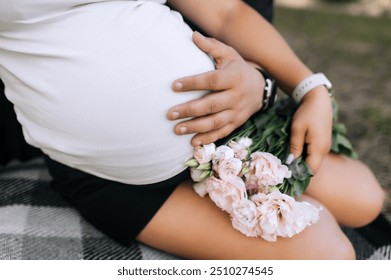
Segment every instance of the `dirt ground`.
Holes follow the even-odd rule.
[[[388,194],[384,210],[391,221],[391,87],[391,17],[379,17],[349,16],[340,12],[293,9],[278,7],[275,14],[275,25],[284,36],[302,60],[314,71],[324,72],[334,84],[335,94],[340,106],[340,118],[348,128],[349,137],[359,155],[360,159],[370,167]]]

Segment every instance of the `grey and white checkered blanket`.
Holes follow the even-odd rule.
[[[46,169],[43,160],[38,159],[24,163],[14,162],[0,169],[0,259],[39,259],[43,260],[56,259],[109,259],[122,260],[129,259],[133,260],[148,259],[179,259],[176,257],[135,242],[128,246],[123,246],[104,235],[87,222],[65,201],[50,188],[51,178]],[[353,229],[343,229],[355,245],[358,259],[391,259],[391,244],[373,244],[364,235]]]

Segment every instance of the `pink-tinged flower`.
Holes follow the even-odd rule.
[[[196,160],[201,164],[204,164],[209,162],[212,160],[212,156],[216,149],[216,147],[214,143],[211,143],[206,145],[200,146],[195,148],[193,155]]]
[[[259,226],[259,219],[258,221],[259,216],[257,210],[257,208],[254,202],[250,200],[244,200],[233,209],[231,215],[232,226],[243,234],[249,237],[255,237],[261,235],[261,230]]]
[[[300,202],[296,201],[295,218],[294,223],[295,225],[294,229],[297,231],[289,233],[292,234],[290,235],[296,234],[303,230],[306,227],[311,225],[315,223],[319,220],[320,212],[323,208],[318,208],[311,204],[305,201]]]
[[[267,198],[257,207],[260,214],[260,226],[262,230],[261,238],[272,242],[277,240],[277,236],[286,237],[290,237],[302,231],[306,227],[312,224],[318,220],[320,210],[308,203],[298,202],[291,197],[278,191],[274,191],[267,195]]]
[[[275,191],[267,195],[266,199],[258,207],[260,214],[260,227],[262,228],[262,232],[261,237],[268,241],[272,242],[276,241],[281,232],[285,233],[288,229],[287,228],[292,226],[294,218],[294,214],[295,200],[292,198],[279,192],[280,191]]]
[[[250,172],[246,174],[247,179],[248,178],[254,175],[257,179],[257,184],[260,186],[275,186],[282,183],[285,178],[291,178],[291,172],[287,166],[281,164],[281,160],[269,153],[263,152],[254,152],[251,156]]]
[[[197,182],[201,182],[202,181],[209,176],[209,171],[207,170],[200,170],[196,168],[191,168],[190,171],[190,175],[193,181]]]
[[[270,192],[269,189],[269,187],[262,185],[260,181],[257,176],[249,174],[249,175],[246,176],[245,184],[248,191],[253,192],[267,194]]]
[[[241,137],[240,139],[239,137],[238,143],[242,145],[246,148],[248,148],[252,145],[253,141],[251,138],[247,137]]]
[[[245,160],[246,159],[248,155],[248,151],[247,147],[246,147],[242,144],[238,143],[234,141],[230,141],[228,145],[232,148],[234,152],[234,156],[239,159],[241,160]]]
[[[245,199],[247,199],[245,186],[243,180],[238,177],[233,178],[233,179],[228,181],[222,180],[212,176],[206,180],[207,186],[207,190],[209,194],[210,199],[220,208],[226,212],[231,213],[234,208],[238,205]]]
[[[193,187],[195,191],[199,196],[204,197],[206,196],[207,192],[207,180],[209,179],[206,179],[202,181],[194,184]]]
[[[213,170],[217,171],[218,165],[224,160],[226,160],[234,157],[234,151],[229,147],[225,145],[218,146],[215,152],[212,157],[213,169]]]
[[[232,179],[238,176],[242,169],[242,161],[236,158],[233,157],[222,161],[218,166],[217,171],[219,175],[220,178],[227,181]]]
[[[252,201],[258,206],[259,206],[265,202],[268,198],[267,194],[260,192],[256,194],[251,196],[250,199]]]

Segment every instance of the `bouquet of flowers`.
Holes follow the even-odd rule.
[[[259,112],[250,119],[227,140],[219,146],[213,143],[195,148],[192,158],[185,163],[190,169],[192,179],[196,182],[193,189],[202,197],[208,194],[211,200],[220,208],[230,214],[233,227],[248,237],[261,237],[266,240],[272,242],[276,241],[278,236],[283,237],[291,237],[319,220],[320,209],[307,202],[294,200],[305,191],[313,174],[302,157],[296,159],[288,166],[281,163],[286,160],[289,153],[289,129],[296,106],[288,98],[276,103],[275,107]],[[344,154],[350,157],[357,157],[346,137],[346,129],[337,119],[337,105],[333,99],[334,118],[332,151]]]

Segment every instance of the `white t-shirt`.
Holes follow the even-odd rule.
[[[200,97],[208,92],[174,93],[171,88],[172,82],[178,78],[208,71],[214,69],[213,61],[195,46],[191,39],[192,32],[184,22],[181,16],[164,5],[164,0],[157,1],[65,0],[60,1],[46,0],[0,0],[0,76],[6,87],[6,96],[13,103],[27,142],[41,149],[53,159],[70,166],[103,178],[131,184],[149,184],[167,179],[185,170],[184,162],[191,156],[193,149],[190,144],[191,136],[176,136],[173,131],[175,122],[169,121],[166,116],[168,109],[175,105]]]

